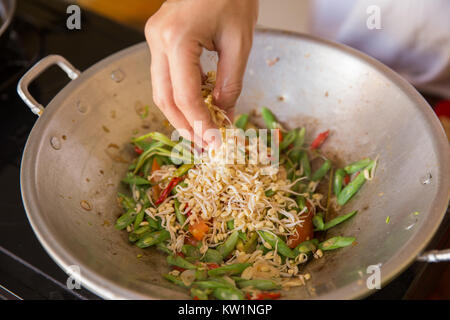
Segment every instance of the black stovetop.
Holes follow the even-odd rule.
[[[0,107],[2,113],[0,131],[2,149],[0,160],[0,298],[11,299],[19,298],[28,299],[98,299],[98,297],[85,289],[77,290],[70,290],[66,287],[67,275],[53,261],[40,245],[29,224],[21,200],[19,178],[21,155],[29,133],[37,118],[26,106],[18,96],[15,88],[19,77],[39,59],[49,54],[59,54],[65,57],[77,68],[82,71],[103,58],[124,48],[144,40],[143,34],[89,12],[82,10],[81,30],[70,30],[66,28],[67,4],[62,1],[50,0],[19,0],[14,20],[7,34],[0,39]],[[419,282],[424,270],[424,265],[413,264],[410,268],[385,288],[373,295],[370,299],[402,299],[415,290],[413,284]],[[42,105],[46,105],[68,81],[64,73],[56,69],[47,71],[31,86],[30,91]],[[435,237],[434,244],[441,239],[443,231]],[[445,221],[443,229],[447,231],[449,223]]]

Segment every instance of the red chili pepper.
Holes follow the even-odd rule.
[[[210,270],[213,269],[219,268],[219,265],[215,263],[207,263],[208,270],[209,268]]]
[[[350,177],[347,173],[344,178],[344,184],[347,185],[350,181]]]
[[[176,254],[181,257],[183,258],[186,256],[181,252],[177,252]]]
[[[141,154],[142,154],[144,150],[140,148],[137,146],[135,146],[134,149],[135,152],[140,155]]]
[[[318,135],[311,144],[310,147],[311,151],[312,150],[316,149],[322,145],[328,136],[329,134],[329,130],[323,132],[318,134]]]
[[[182,179],[181,177],[175,177],[173,178],[172,178],[167,187],[161,192],[160,196],[156,202],[155,204],[158,205],[165,201],[168,196],[173,189]]]
[[[256,295],[256,297],[252,297],[249,293],[246,294],[246,298],[249,300],[273,300],[278,299],[282,296],[281,295],[280,293],[276,293],[264,291],[262,291],[262,292]]]
[[[186,269],[176,266],[172,266],[173,271],[174,270],[178,270],[180,272],[184,272]]]
[[[200,299],[196,296],[194,296],[193,300],[198,300]]]

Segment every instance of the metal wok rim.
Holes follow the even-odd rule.
[[[16,8],[16,0],[8,0],[5,2],[9,2],[10,7],[9,7],[7,12],[6,19],[1,25],[0,23],[0,37],[3,35],[9,26],[13,18]]]
[[[137,50],[142,50],[147,44],[140,43],[107,57],[86,70],[76,79],[72,81],[62,90],[55,97],[49,104],[41,117],[36,122],[30,134],[23,153],[20,178],[22,198],[27,215],[33,230],[44,248],[52,258],[64,271],[68,272],[70,265],[80,265],[81,275],[78,279],[87,288],[96,294],[107,299],[152,299],[152,297],[136,292],[115,283],[89,267],[79,262],[74,256],[58,243],[53,235],[47,232],[48,227],[39,213],[37,193],[34,187],[37,178],[35,169],[41,138],[40,133],[48,123],[53,109],[57,109],[60,104],[76,87],[109,64]],[[407,81],[377,60],[349,47],[311,36],[297,33],[265,29],[259,29],[255,34],[268,34],[304,40],[322,45],[351,55],[358,60],[369,65],[395,83],[401,91],[413,100],[426,119],[430,126],[430,134],[434,137],[437,154],[438,164],[441,170],[439,179],[440,185],[438,193],[433,203],[427,220],[421,228],[421,232],[410,238],[398,252],[398,254],[394,256],[382,266],[382,286],[384,286],[409,266],[424,249],[437,230],[443,218],[448,204],[450,185],[450,158],[448,150],[449,146],[441,124],[425,100]],[[362,284],[354,281],[345,286],[320,296],[319,299],[357,299],[365,297],[374,292]]]

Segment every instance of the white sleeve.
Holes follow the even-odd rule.
[[[450,0],[357,0],[345,0],[341,1],[329,0],[314,0],[312,10],[312,33],[343,43],[367,53],[391,67],[408,80],[420,90],[450,98]],[[380,15],[381,29],[368,29],[367,22],[373,12],[367,13],[368,7],[375,5],[380,8]]]

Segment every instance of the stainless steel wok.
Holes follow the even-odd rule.
[[[332,133],[324,148],[329,155],[338,155],[338,163],[379,156],[379,165],[375,177],[344,210],[359,209],[359,215],[332,231],[329,236],[340,234],[357,237],[357,245],[326,254],[325,258],[313,261],[307,267],[313,278],[305,286],[285,293],[287,299],[319,298],[324,299],[340,299],[361,298],[373,292],[366,284],[368,266],[380,265],[383,285],[400,273],[421,253],[439,226],[448,204],[450,180],[449,146],[439,122],[428,105],[412,86],[384,65],[353,49],[307,36],[276,31],[260,30],[256,34],[245,78],[243,92],[236,107],[240,113],[264,106],[272,107],[279,119],[290,126],[306,125],[311,137],[327,127]],[[20,81],[18,91],[31,110],[40,116],[29,137],[23,156],[21,172],[22,196],[30,222],[40,241],[52,258],[67,272],[76,264],[82,272],[74,277],[81,279],[83,285],[104,298],[132,298],[179,299],[188,297],[185,291],[162,279],[161,274],[168,270],[164,255],[153,249],[142,250],[129,244],[125,233],[115,230],[112,226],[120,211],[116,203],[116,192],[121,188],[120,181],[133,154],[128,142],[133,134],[156,130],[169,131],[164,118],[153,103],[149,72],[150,56],[146,45],[142,43],[113,55],[81,73],[60,56],[49,56],[40,61]],[[51,64],[58,64],[73,80],[44,108],[33,99],[27,89],[29,83]],[[202,57],[203,70],[215,69],[216,56],[206,51]],[[142,121],[134,108],[149,103],[151,111],[148,119]]]

